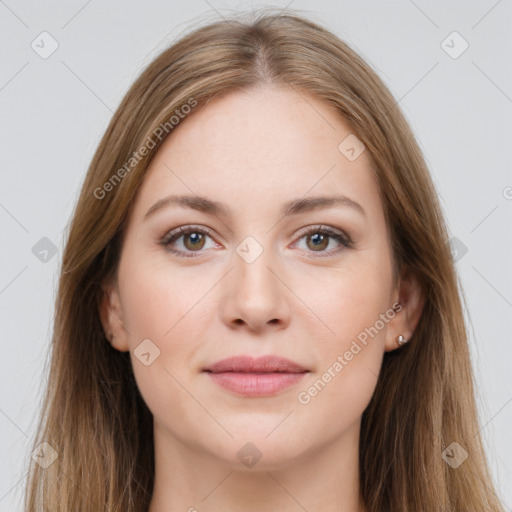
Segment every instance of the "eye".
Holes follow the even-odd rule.
[[[208,228],[196,226],[183,226],[173,230],[164,236],[160,243],[171,253],[186,257],[197,257],[202,249],[215,247],[215,243],[211,247],[206,247],[206,237],[212,239],[211,232]],[[326,251],[325,250],[329,245],[331,240],[335,240],[341,247],[352,248],[352,241],[346,234],[324,226],[312,226],[303,229],[298,233],[299,241],[306,238],[306,253],[321,253],[319,254],[308,254],[307,257],[320,257],[329,256],[340,251],[340,247]],[[182,237],[181,248],[177,248],[173,247]]]
[[[307,257],[321,257],[330,256],[337,253],[345,247],[346,249],[352,247],[352,241],[348,236],[341,232],[336,231],[328,227],[322,226],[312,226],[299,231],[299,241],[306,238],[306,253],[321,253],[319,254],[307,254]],[[325,250],[329,245],[331,240],[334,240],[342,246],[337,249],[326,251]]]
[[[205,246],[206,237],[211,238],[209,229],[196,226],[187,226],[185,227],[180,227],[170,232],[162,239],[161,243],[169,252],[186,257],[195,257],[194,252],[200,252]],[[181,238],[183,237],[182,246],[186,250],[172,248],[171,246]]]

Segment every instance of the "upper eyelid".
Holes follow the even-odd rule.
[[[298,237],[302,237],[310,232],[314,232],[315,230],[320,231],[325,231],[331,234],[335,234],[349,238],[348,234],[345,233],[345,231],[325,224],[311,224],[300,229],[297,233]]]
[[[184,225],[173,229],[166,232],[162,238],[163,241],[167,241],[174,237],[177,239],[191,232],[197,231],[205,234],[213,239],[217,234],[212,229],[205,226],[195,225]]]

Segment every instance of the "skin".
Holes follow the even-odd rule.
[[[359,512],[365,509],[359,502],[358,447],[361,417],[375,388],[384,352],[397,349],[397,335],[411,338],[424,306],[421,291],[413,275],[403,273],[399,282],[393,282],[391,245],[378,186],[366,151],[350,162],[337,147],[352,131],[334,110],[314,97],[285,88],[266,86],[254,90],[230,93],[188,116],[167,138],[152,161],[133,204],[115,283],[106,283],[100,314],[106,332],[113,332],[112,345],[121,352],[129,350],[138,387],[154,417],[156,481],[149,512],[262,510]],[[274,354],[292,359],[309,370],[300,383],[269,397],[243,398],[216,385],[202,368],[226,357],[244,354],[255,356]],[[343,355],[360,333],[371,326],[399,300],[403,306],[355,356],[307,404],[299,403],[298,393],[311,387]],[[200,195],[227,204],[233,215],[225,218],[177,206],[164,207],[143,219],[150,206],[170,194]],[[336,193],[348,196],[364,208],[365,216],[349,206],[337,205],[284,218],[280,212],[283,204],[293,199]],[[172,229],[189,224],[212,229],[203,242],[182,235],[172,245],[196,257],[174,255],[159,243]],[[311,236],[299,234],[301,227],[325,225],[350,237],[354,246],[346,247],[332,237],[316,248]],[[250,264],[235,251],[248,235],[255,239],[263,252]],[[161,351],[158,357],[146,367],[133,352],[147,338]],[[253,467],[244,466],[236,455],[250,441],[263,456]]]

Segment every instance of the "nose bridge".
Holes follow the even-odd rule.
[[[226,288],[228,295],[224,304],[225,308],[223,314],[225,321],[229,323],[240,323],[240,319],[253,328],[260,327],[271,321],[279,320],[280,322],[287,321],[286,297],[284,297],[285,290],[279,280],[274,273],[274,267],[279,267],[270,246],[270,237],[265,238],[266,243],[261,242],[254,237],[248,235],[236,248],[236,252],[233,256],[233,272],[230,272],[230,285]]]
[[[269,243],[271,238],[267,237],[264,241],[263,236],[257,238],[248,235],[236,248],[236,254],[234,257],[236,279],[240,287],[243,287],[245,292],[254,297],[258,294],[262,294],[266,295],[271,294],[276,286],[276,278],[270,270],[274,264],[272,256],[272,249]]]

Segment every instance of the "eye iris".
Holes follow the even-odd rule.
[[[328,236],[318,233],[316,233],[312,235],[307,237],[308,240],[316,240],[312,242],[314,243],[313,247],[316,249],[320,248],[323,249],[327,247],[328,243]],[[323,243],[325,244],[323,245],[319,245]],[[327,244],[326,244],[323,242],[327,242]]]
[[[184,244],[187,248],[192,250],[197,249],[201,249],[204,245],[204,238],[203,234],[195,232],[193,232],[184,235],[185,244]],[[193,245],[189,247],[187,241],[192,239],[192,241]],[[203,242],[199,245],[198,246],[197,242]]]

